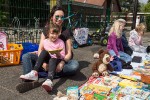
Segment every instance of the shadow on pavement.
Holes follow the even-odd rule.
[[[70,79],[68,80],[79,81],[83,81],[87,80],[87,78],[81,71],[81,69],[85,68],[89,66],[90,62],[84,61],[79,61],[79,68],[76,74],[76,75],[67,76],[63,77],[60,78],[58,82],[57,81],[55,85],[54,83],[53,90],[50,94],[49,92],[50,95],[55,94],[57,94],[59,86],[60,86],[66,82],[66,80]],[[71,82],[70,85],[71,87]]]

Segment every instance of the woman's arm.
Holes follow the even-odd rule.
[[[44,34],[42,33],[41,35],[40,42],[38,50],[38,56],[44,48],[43,43],[43,42],[45,38]]]
[[[71,39],[68,39],[66,42],[66,55],[64,59],[66,62],[70,60],[72,56],[72,46]]]
[[[68,39],[66,42],[66,56],[64,58],[64,60],[63,60],[57,65],[56,72],[60,72],[63,68],[65,63],[66,62],[70,60],[72,55],[71,45],[72,43],[71,44],[71,39]]]

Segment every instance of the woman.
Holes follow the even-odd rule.
[[[35,64],[39,54],[41,53],[42,49],[41,47],[43,47],[43,43],[42,43],[45,38],[47,38],[47,35],[46,34],[48,30],[50,20],[53,23],[58,25],[61,26],[61,34],[59,38],[63,40],[65,44],[66,50],[66,54],[64,58],[65,59],[61,61],[57,66],[56,70],[55,77],[58,76],[58,77],[66,75],[74,75],[76,72],[79,66],[79,63],[75,60],[71,59],[73,58],[73,54],[71,48],[72,48],[71,45],[70,33],[69,30],[64,27],[62,27],[63,22],[64,18],[64,10],[60,7],[56,6],[55,5],[52,9],[48,22],[45,27],[44,31],[41,35],[40,43],[39,45],[38,54],[34,52],[30,53],[24,54],[22,58],[23,66],[23,74],[26,74],[30,72],[33,68]],[[48,65],[47,63],[43,63],[43,66],[42,66],[44,70],[47,70],[47,65]]]

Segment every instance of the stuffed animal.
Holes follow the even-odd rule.
[[[58,91],[57,95],[54,99],[53,97],[53,100],[78,100],[78,98],[72,94],[66,95],[59,91]]]
[[[113,59],[110,55],[108,51],[109,50],[106,50],[100,49],[98,53],[99,54],[99,58],[97,62],[96,61],[92,67],[93,72],[92,76],[94,77],[105,76],[109,75],[108,70],[111,71],[113,71],[113,69],[109,63],[111,63],[109,62],[113,60]]]

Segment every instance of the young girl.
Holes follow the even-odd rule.
[[[45,39],[43,42],[43,47],[42,47],[43,49],[40,54],[37,61],[35,66],[32,71],[27,74],[23,75],[20,76],[21,79],[28,80],[38,80],[38,72],[40,68],[40,66],[41,68],[44,62],[45,62],[49,63],[48,74],[48,78],[42,85],[42,86],[46,91],[50,92],[52,89],[52,82],[56,68],[59,62],[60,63],[63,59],[64,61],[65,53],[65,47],[64,42],[60,39],[58,38],[61,33],[60,32],[60,27],[58,25],[50,24],[49,27],[49,31],[47,36],[50,38]],[[49,54],[49,51],[57,50],[58,49],[62,49],[61,51],[53,54],[53,52],[51,55],[51,51]]]
[[[131,56],[133,52],[133,51],[129,46],[128,40],[127,40],[126,36],[126,32],[124,31],[122,31],[122,38],[121,36],[123,48],[125,53],[129,54]],[[115,21],[120,21],[118,22],[122,23],[123,27],[125,27],[126,23],[127,22],[123,19],[118,19]]]
[[[132,58],[131,60],[131,56],[127,55],[129,54],[124,53],[124,51],[121,38],[122,34],[121,34],[124,27],[123,24],[118,21],[115,21],[110,30],[108,36],[109,36],[108,39],[107,49],[108,49],[110,54],[113,56],[117,56],[121,59],[126,62],[126,63],[131,62]]]
[[[129,45],[133,51],[137,52],[146,53],[146,46],[145,48],[142,44],[142,38],[144,34],[145,26],[145,25],[141,23],[142,24],[137,25],[135,29],[131,31],[130,30],[129,44]]]

